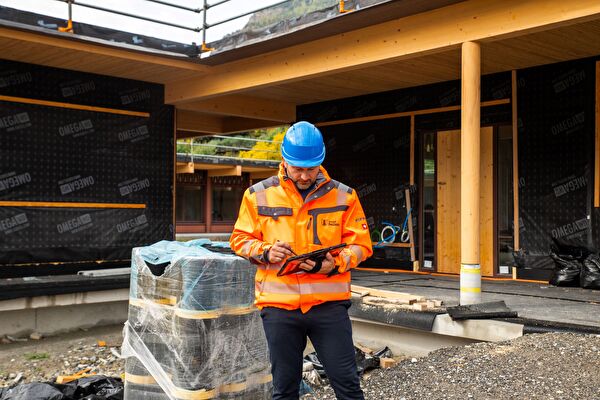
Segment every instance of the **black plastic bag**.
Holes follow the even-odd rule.
[[[118,378],[113,378],[100,375],[94,375],[87,377],[81,378],[65,384],[46,383],[34,382],[20,385],[9,388],[0,389],[0,400],[123,400],[123,382]]]
[[[551,285],[558,286],[566,286],[571,287],[580,285],[579,279],[581,268],[581,264],[576,257],[569,255],[558,255],[551,251],[551,256],[555,263],[555,268],[552,276],[549,282]]]
[[[583,262],[582,269],[581,267],[580,285],[582,288],[591,289],[600,289],[600,257],[596,254],[589,254]]]
[[[591,254],[597,253],[597,250],[581,240],[575,239],[568,240],[566,239],[553,238],[553,250],[556,254],[561,255],[567,255],[571,256],[580,260],[584,259]]]
[[[357,348],[355,348],[356,352],[355,356],[356,360],[358,374],[361,375],[366,371],[371,369],[378,368],[380,364],[380,357],[375,355],[368,354]]]
[[[33,382],[34,383],[23,384],[7,388],[0,389],[0,400],[71,400],[67,397],[60,390],[52,385],[47,383]]]
[[[372,354],[368,354],[355,346],[355,357],[357,366],[358,374],[362,375],[365,371],[376,368],[379,368],[380,362],[380,358],[385,357],[392,357],[392,352],[387,346]],[[315,370],[316,370],[320,377],[326,378],[326,374],[324,368],[317,355],[316,352],[312,352],[304,357],[304,361],[308,361],[312,363]]]
[[[70,396],[74,399],[89,400],[119,400],[123,399],[123,384],[120,378],[115,378],[99,375],[94,375],[75,380],[66,384],[63,393]]]

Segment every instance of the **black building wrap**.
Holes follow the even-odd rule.
[[[527,269],[551,269],[555,265],[549,255],[552,237],[582,242],[589,245],[597,246],[597,221],[592,230],[597,210],[592,211],[593,201],[594,132],[595,126],[594,104],[595,88],[595,60],[587,59],[518,71],[519,198],[520,232],[520,247],[529,253]]]
[[[110,261],[130,259],[131,247],[146,245],[160,240],[173,238],[172,213],[173,148],[174,114],[172,107],[164,105],[162,85],[0,60],[0,95],[149,113],[149,117],[31,104],[14,101],[0,101],[0,202],[90,203],[111,203],[123,205],[137,205],[144,208],[93,208],[7,206],[0,206],[0,265],[60,262]]]
[[[326,126],[320,128],[324,136],[327,149],[324,165],[333,178],[341,181],[357,190],[372,232],[381,231],[384,221],[402,226],[406,215],[404,191],[410,185],[410,116],[396,118]],[[315,123],[461,105],[460,81],[447,82],[301,106],[297,111],[298,119]],[[420,137],[425,132],[460,128],[460,111],[448,112],[415,116],[415,181],[418,181]],[[375,250],[373,257],[361,265],[368,266],[403,268],[412,270],[409,248],[386,247]],[[482,101],[511,98],[511,73],[500,73],[482,77]],[[482,108],[482,125],[510,124],[510,104]],[[419,250],[418,212],[419,202],[417,186],[413,186],[411,193],[413,227],[417,255]]]

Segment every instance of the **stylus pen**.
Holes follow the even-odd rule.
[[[292,250],[294,249],[291,249],[291,246],[289,249],[294,256],[298,255]],[[276,242],[281,242],[280,240],[276,239]]]

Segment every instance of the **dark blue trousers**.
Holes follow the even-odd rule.
[[[303,354],[308,337],[311,341],[323,366],[338,399],[343,400],[364,399],[356,366],[351,324],[347,311],[350,306],[350,301],[335,301],[321,304],[313,307],[304,315],[299,309],[290,311],[273,307],[262,308],[261,315],[270,353],[274,388],[273,399],[298,399],[302,372]]]

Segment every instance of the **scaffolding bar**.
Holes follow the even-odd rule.
[[[285,0],[257,9],[223,20],[217,22],[212,24],[207,24],[204,28],[209,28],[220,25],[227,22],[255,13],[270,8],[275,7],[281,4],[288,2],[290,0]],[[217,4],[210,6],[213,7]]]
[[[198,13],[202,12],[202,8],[194,8],[186,7],[181,5],[175,4],[160,0],[145,0],[147,1],[176,8],[197,13]]]
[[[101,11],[120,15],[124,16],[143,20],[151,22],[178,28],[192,31],[196,32],[200,32],[201,28],[193,28],[177,24],[162,21],[129,13],[123,12],[124,11],[113,10],[98,6],[89,4],[76,2],[75,0],[71,0],[73,4],[78,6],[85,7]],[[62,2],[69,3],[69,0],[56,0]]]

